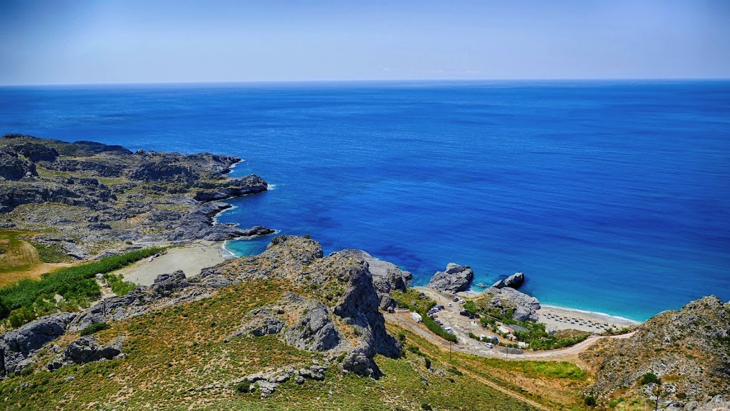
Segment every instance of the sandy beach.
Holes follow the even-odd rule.
[[[142,285],[151,285],[157,276],[164,273],[171,273],[177,270],[181,270],[189,277],[197,276],[202,269],[216,265],[231,257],[230,253],[223,249],[223,242],[197,241],[183,247],[169,249],[162,255],[151,260],[145,259],[114,273],[124,275],[124,279]]]
[[[548,331],[567,329],[572,329],[596,333],[603,333],[608,329],[619,330],[626,327],[640,324],[640,322],[613,316],[606,314],[553,306],[547,305],[542,305],[542,309],[538,310],[539,318],[538,322],[545,324]]]

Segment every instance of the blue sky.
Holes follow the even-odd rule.
[[[108,83],[366,80],[576,79],[671,78],[730,78],[730,0],[507,1],[359,0],[264,1],[46,0],[0,0],[0,84],[79,84]]]

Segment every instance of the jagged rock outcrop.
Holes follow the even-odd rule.
[[[315,287],[322,295],[317,302],[290,294],[285,295],[280,302],[256,314],[283,320],[283,315],[273,313],[287,313],[288,325],[280,334],[283,340],[292,345],[315,351],[329,352],[333,355],[345,354],[340,365],[343,370],[366,376],[378,377],[382,374],[372,358],[377,354],[393,357],[400,355],[400,344],[386,332],[383,315],[378,310],[378,297],[368,265],[358,250],[345,250],[323,257],[321,246],[315,241],[301,237],[281,236],[274,238],[263,254],[232,261],[213,270],[205,270],[200,276],[203,283],[221,282],[220,277],[228,278],[230,282],[247,280],[276,278],[287,279],[303,286]],[[253,321],[248,317],[243,319],[243,330],[261,330],[262,320]]]
[[[365,251],[359,250],[349,250],[364,260],[368,265],[368,270],[372,277],[373,284],[377,294],[379,302],[379,308],[384,310],[394,305],[391,296],[392,291],[397,290],[406,291],[413,276],[410,272],[399,269],[396,265],[389,262],[377,259]]]
[[[55,161],[59,154],[56,150],[36,143],[25,143],[23,144],[9,145],[7,148],[33,162],[46,161]]]
[[[218,241],[267,233],[267,229],[242,229],[232,225],[215,223],[213,216],[230,205],[219,203],[208,206],[213,201],[265,191],[268,186],[261,177],[254,175],[238,178],[227,177],[231,167],[241,160],[236,157],[205,153],[190,155],[139,151],[133,154],[123,147],[85,141],[71,143],[19,135],[0,137],[0,178],[5,181],[0,187],[0,211],[15,228],[33,231],[51,228],[61,236],[82,238],[83,253],[79,250],[71,251],[78,259],[109,250],[111,244],[115,244],[115,250],[125,249],[128,243],[176,243],[200,239]],[[113,179],[108,186],[99,182],[100,177]],[[37,170],[45,171],[39,177]]]
[[[271,395],[279,385],[293,378],[297,384],[303,384],[306,379],[317,381],[323,381],[325,378],[325,373],[330,364],[325,362],[324,364],[314,364],[307,367],[296,369],[290,365],[276,370],[265,372],[258,372],[247,376],[242,379],[250,383],[248,392],[254,393],[258,390],[261,398],[265,398]]]
[[[434,289],[447,292],[454,293],[467,290],[469,287],[474,277],[474,272],[469,266],[463,266],[453,263],[449,263],[447,266],[445,271],[435,273],[431,279],[427,286]]]
[[[490,299],[488,303],[489,307],[499,309],[504,314],[513,311],[512,318],[518,321],[537,321],[540,316],[536,313],[540,308],[540,303],[536,298],[528,295],[509,287],[498,288],[492,287],[481,293],[480,298],[485,298]]]
[[[524,282],[525,278],[524,273],[519,272],[512,275],[505,279],[501,279],[496,282],[491,288],[501,288],[508,287],[516,289],[520,287]]]
[[[227,198],[236,197],[251,194],[259,193],[267,190],[267,184],[262,178],[256,175],[251,175],[244,178],[231,179],[221,184],[198,184],[202,189],[196,192],[194,198],[199,201],[215,201]]]
[[[20,372],[26,367],[31,364],[37,351],[45,344],[64,334],[71,321],[77,316],[73,313],[56,313],[31,322],[22,326],[16,330],[8,331],[0,336],[0,378]]]
[[[730,315],[730,302],[724,303],[716,297],[706,297],[689,303],[680,310],[663,312],[655,316],[639,327],[634,335],[626,339],[604,339],[582,354],[581,358],[596,370],[595,384],[586,390],[605,398],[639,396],[654,402],[653,384],[641,386],[640,379],[645,373],[652,373],[662,379],[662,393],[659,404],[677,409],[688,410],[712,409],[730,405]]]
[[[13,151],[5,149],[4,150],[0,149],[0,178],[7,180],[19,180],[27,176],[38,176],[36,169],[35,164],[25,159],[21,158]]]
[[[524,273],[520,272],[519,272],[510,276],[506,279],[504,281],[505,286],[508,287],[516,289],[520,287],[524,282],[525,278]]]
[[[62,355],[58,360],[50,364],[48,368],[53,369],[59,368],[61,365],[73,363],[80,364],[97,361],[104,359],[109,360],[116,358],[122,354],[122,343],[124,338],[120,337],[106,346],[102,346],[94,336],[84,336],[72,342],[67,346]]]

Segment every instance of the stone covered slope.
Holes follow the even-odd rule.
[[[39,243],[58,244],[72,256],[82,259],[109,248],[124,248],[126,242],[151,244],[188,241],[196,239],[223,240],[248,234],[236,227],[213,224],[213,215],[230,206],[216,200],[266,191],[266,181],[255,175],[241,178],[228,178],[230,167],[241,160],[236,157],[205,153],[190,155],[139,151],[134,153],[122,147],[84,141],[72,143],[13,134],[0,137],[0,211],[4,214],[0,220],[0,227],[53,232],[36,239]]]
[[[717,297],[705,297],[688,304],[678,311],[667,311],[657,315],[643,324],[631,338],[623,339],[604,340],[582,355],[583,359],[596,369],[596,383],[588,390],[609,398],[617,398],[621,396],[639,396],[653,401],[652,386],[641,386],[639,380],[645,373],[653,373],[662,379],[663,393],[659,402],[674,409],[705,409],[701,406],[713,401],[713,407],[725,402],[725,407],[730,406],[730,303],[723,304]]]
[[[321,354],[327,365],[337,363],[343,371],[376,378],[382,374],[374,359],[376,354],[392,357],[400,357],[401,345],[386,332],[384,318],[378,310],[378,298],[368,266],[357,252],[346,250],[323,258],[321,246],[313,240],[297,237],[276,237],[264,254],[231,261],[204,271],[200,276],[188,279],[182,271],[160,275],[150,287],[140,286],[124,296],[109,297],[80,313],[61,313],[41,318],[18,329],[0,335],[0,378],[18,374],[33,366],[55,370],[66,364],[112,358],[121,353],[122,338],[106,346],[91,338],[83,337],[75,341],[64,351],[51,347],[58,355],[50,360],[40,358],[39,353],[55,339],[67,333],[76,333],[92,325],[105,322],[113,324],[144,314],[153,322],[155,310],[212,298],[223,290],[241,283],[272,281],[283,285],[280,296],[276,301],[269,301],[240,317],[238,326],[225,339],[274,336],[284,343],[301,350]],[[38,360],[47,362],[38,366]]]
[[[343,250],[324,257],[320,245],[315,241],[300,237],[282,236],[273,239],[265,252],[260,255],[238,259],[214,268],[205,270],[200,275],[204,283],[221,284],[251,280],[268,280],[272,279],[290,281],[295,292],[285,293],[280,301],[250,313],[242,322],[241,329],[235,335],[279,335],[282,340],[301,349],[328,353],[330,358],[340,357],[342,369],[361,375],[377,377],[382,374],[372,358],[377,354],[396,358],[400,353],[400,344],[386,332],[382,314],[378,310],[380,297],[373,283],[373,275],[363,253],[357,250]]]

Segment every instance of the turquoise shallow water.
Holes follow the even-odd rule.
[[[237,155],[247,160],[236,167],[235,174],[259,173],[275,188],[261,195],[231,200],[236,208],[221,215],[219,221],[266,225],[286,234],[311,234],[329,252],[344,248],[361,248],[414,272],[416,283],[423,284],[450,261],[473,266],[479,281],[489,284],[518,270],[529,277],[524,289],[545,303],[613,314],[640,320],[710,293],[729,300],[730,296],[730,82],[581,82],[577,83],[481,82],[477,83],[341,83],[303,84],[0,88],[0,132],[17,132],[72,141],[84,139],[123,145],[131,149],[190,152],[207,151]],[[242,254],[262,251],[268,240],[230,242],[230,249]]]

